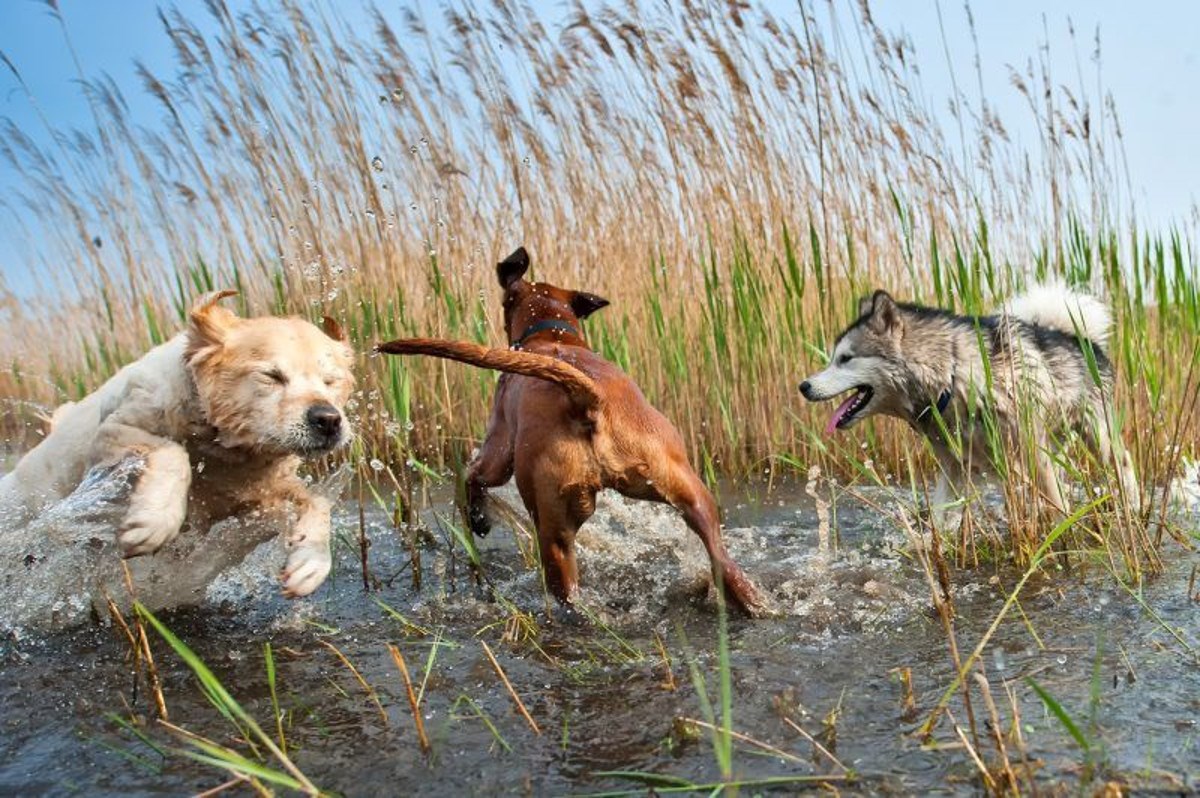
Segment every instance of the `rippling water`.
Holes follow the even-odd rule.
[[[278,551],[269,543],[211,585],[203,606],[161,614],[266,729],[274,729],[262,644],[274,646],[286,738],[297,765],[321,788],[348,794],[560,794],[643,788],[608,771],[647,771],[706,783],[720,776],[708,735],[685,719],[705,719],[691,663],[714,700],[717,692],[716,619],[702,546],[670,510],[605,493],[596,516],[581,532],[581,618],[548,608],[539,581],[504,524],[479,543],[485,580],[478,585],[460,548],[453,557],[443,520],[457,518],[448,502],[438,502],[422,515],[430,534],[419,544],[421,588],[414,587],[412,554],[381,510],[364,511],[372,591],[363,591],[357,507],[341,506],[334,578],[311,600],[289,603],[277,594]],[[934,735],[941,748],[922,746],[913,734],[954,675],[945,635],[930,602],[926,579],[898,529],[874,508],[844,496],[831,509],[831,536],[822,549],[818,508],[799,490],[724,496],[726,536],[733,555],[771,597],[778,614],[769,619],[729,621],[734,729],[788,754],[769,754],[744,741],[735,745],[734,774],[745,779],[841,772],[784,721],[785,717],[823,741],[859,778],[839,789],[860,793],[978,792],[978,774],[945,720]],[[1006,725],[1010,713],[1006,684],[1019,701],[1024,738],[1040,782],[1075,784],[1083,757],[1073,741],[1022,679],[1032,675],[1086,730],[1095,716],[1094,740],[1108,769],[1148,788],[1199,790],[1200,750],[1195,723],[1200,711],[1200,666],[1184,645],[1198,645],[1197,605],[1186,593],[1196,555],[1179,552],[1168,574],[1146,585],[1140,605],[1101,571],[1031,579],[1015,612],[1001,625],[982,662]],[[162,756],[110,718],[153,717],[153,704],[132,673],[126,645],[112,629],[85,624],[65,631],[9,635],[0,658],[0,793],[176,794],[212,788],[227,777],[179,756]],[[231,728],[207,702],[187,667],[158,639],[153,640],[172,722],[236,747]],[[1020,574],[982,569],[956,574],[955,601],[960,650],[969,651],[990,624]],[[425,757],[417,745],[409,705],[386,644],[398,644],[418,682],[426,680],[421,706],[433,751]],[[488,642],[543,733],[534,735],[483,653],[480,640]],[[350,672],[321,641],[334,644],[378,692],[386,722]],[[917,709],[905,712],[897,669],[911,668]],[[179,748],[179,742],[151,722],[146,731],[156,745]],[[960,700],[950,710],[964,730],[969,722]],[[985,714],[975,694],[975,718],[986,738]],[[890,501],[882,492],[868,496],[873,505]]]

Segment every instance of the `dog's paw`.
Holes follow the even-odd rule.
[[[186,451],[180,447],[172,445],[155,450],[146,456],[143,467],[138,456],[124,458],[131,468],[142,471],[129,502],[129,509],[117,530],[117,540],[125,558],[154,553],[175,538],[183,525],[187,514],[188,492],[190,481],[190,467]]]
[[[300,598],[311,594],[324,582],[331,569],[331,556],[328,548],[315,546],[302,546],[293,550],[281,575],[284,595],[289,598]]]
[[[480,507],[471,507],[468,511],[468,517],[470,528],[473,534],[478,537],[486,537],[490,532],[492,525],[491,519],[484,508]]]
[[[129,558],[154,553],[173,539],[178,533],[183,522],[182,514],[154,510],[150,508],[134,508],[124,519],[118,528],[116,537],[123,556]]]

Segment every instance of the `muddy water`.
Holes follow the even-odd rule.
[[[383,512],[365,510],[372,592],[363,592],[357,508],[342,509],[334,579],[311,600],[292,604],[278,597],[271,575],[275,556],[267,549],[213,586],[205,607],[161,613],[164,621],[197,652],[264,728],[275,729],[262,644],[274,646],[285,737],[296,764],[322,789],[348,795],[576,794],[646,788],[610,771],[639,771],[707,783],[721,776],[709,737],[686,720],[707,717],[689,663],[717,699],[717,622],[701,548],[670,511],[605,495],[596,518],[580,533],[583,618],[547,611],[538,579],[503,524],[479,544],[488,587],[479,588],[461,551],[453,558],[438,517],[454,518],[450,505],[440,502],[423,514],[431,537],[419,547],[421,588],[414,587],[412,558]],[[831,509],[829,547],[822,551],[818,508],[799,490],[725,497],[728,542],[735,556],[773,599],[779,616],[755,622],[732,618],[729,627],[734,730],[775,747],[788,758],[736,742],[732,772],[744,780],[842,772],[782,720],[786,717],[819,738],[857,777],[836,787],[852,794],[978,793],[978,774],[947,721],[935,731],[936,746],[922,746],[913,734],[953,675],[946,638],[902,533],[874,508],[843,496]],[[1141,597],[1160,621],[1101,573],[1032,580],[1022,595],[1021,611],[1002,624],[982,661],[1007,724],[1006,683],[1017,697],[1026,750],[1041,784],[1076,787],[1084,755],[1023,680],[1030,675],[1060,702],[1090,737],[1106,774],[1149,790],[1200,791],[1200,665],[1169,630],[1200,646],[1197,604],[1187,596],[1188,576],[1198,557],[1175,549],[1170,573],[1147,586]],[[176,755],[162,755],[111,718],[153,718],[151,697],[131,672],[125,643],[110,629],[92,626],[51,634],[30,634],[0,642],[0,793],[162,795],[204,791],[226,781],[225,774]],[[190,670],[157,638],[153,640],[171,722],[243,751],[231,728],[205,700]],[[954,598],[961,649],[970,650],[994,618],[1018,575],[1004,568],[960,573]],[[421,708],[432,751],[422,755],[400,678],[384,644],[398,645],[418,683],[426,679]],[[542,732],[536,735],[521,716],[481,649],[486,640]],[[334,644],[377,691],[384,717],[322,640]],[[916,708],[905,712],[896,669],[911,668]],[[182,744],[151,721],[145,731],[153,745],[177,750]],[[965,730],[967,714],[957,699],[950,710]],[[815,787],[794,783],[774,788],[788,794]],[[512,607],[528,613],[532,622],[516,623]],[[984,709],[974,706],[984,736]]]

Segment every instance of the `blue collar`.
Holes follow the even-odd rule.
[[[916,422],[921,422],[935,407],[939,416],[944,415],[945,411],[948,407],[953,397],[954,380],[952,375],[950,386],[943,390],[936,401],[928,404],[916,417]]]
[[[521,335],[511,346],[516,349],[521,348],[525,341],[534,335],[538,333],[551,330],[555,330],[561,333],[569,333],[578,337],[582,337],[578,331],[571,325],[565,321],[552,319],[548,319],[536,322],[525,329]]]

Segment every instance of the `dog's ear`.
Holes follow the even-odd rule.
[[[574,292],[570,303],[572,311],[579,320],[585,319],[593,313],[609,305],[609,300],[594,294],[583,292]]]
[[[889,332],[897,326],[899,319],[899,308],[890,294],[883,290],[878,290],[871,296],[871,307],[869,311],[870,318],[869,323],[873,328],[882,332]]]
[[[862,318],[871,314],[874,306],[874,294],[869,294],[860,298],[858,302],[858,318]]]
[[[325,334],[332,339],[341,343],[348,343],[348,337],[344,330],[338,322],[328,315],[322,317],[322,329]]]
[[[222,299],[237,295],[237,290],[222,290],[207,294],[199,298],[190,312],[188,330],[190,349],[194,350],[209,345],[219,345],[223,342],[228,331],[237,321],[237,316],[227,309],[216,304]]]
[[[526,273],[530,264],[529,256],[524,247],[520,247],[497,265],[497,274],[500,285],[506,290]]]

